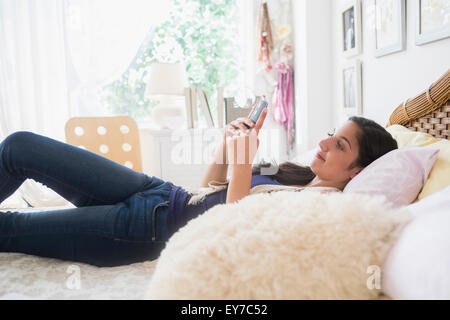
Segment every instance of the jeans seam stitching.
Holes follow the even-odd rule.
[[[41,232],[37,232],[17,233],[13,235],[4,235],[0,234],[0,237],[6,237],[4,238],[13,237],[23,236],[40,235],[49,235],[61,233],[67,234],[80,235],[93,235],[91,234],[98,235],[104,237],[110,238],[114,238],[113,234],[100,231],[92,229],[93,230],[89,230],[78,232],[70,232],[60,231],[60,230],[52,232],[48,231]]]
[[[21,167],[18,167],[18,169],[27,170],[43,175],[50,179],[62,184],[65,186],[69,187],[71,189],[75,190],[75,191],[87,196],[91,199],[93,199],[89,202],[92,202],[92,200],[96,200],[108,203],[112,201],[105,200],[97,197],[94,197],[87,193],[81,190],[76,187],[70,185],[62,181],[57,178],[51,176],[47,174],[33,169],[29,169]]]
[[[124,239],[119,237],[113,236],[115,235],[99,232],[94,232],[86,231],[84,232],[73,232],[63,233],[66,235],[94,235],[105,238],[115,241],[127,242],[136,243],[151,243],[155,241],[151,240],[134,240]],[[44,235],[50,235],[57,234],[57,232],[42,232],[44,233],[40,233],[36,234],[34,233],[16,234],[8,236],[9,235],[0,235],[0,238],[3,237],[7,238],[24,236],[37,235],[41,236]]]

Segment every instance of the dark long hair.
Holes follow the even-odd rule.
[[[367,166],[372,162],[387,153],[398,148],[397,142],[385,128],[373,121],[362,117],[353,116],[348,119],[358,125],[360,129],[357,138],[359,146],[359,155],[355,162],[350,167],[359,166],[363,168]],[[269,162],[261,161],[260,163],[252,167],[252,174],[260,174],[269,175],[283,185],[306,185],[314,179],[315,175],[309,166],[303,166],[291,161],[284,162],[278,165],[274,162]],[[274,172],[271,175],[270,171]]]

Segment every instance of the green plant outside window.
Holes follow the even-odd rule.
[[[145,98],[146,84],[146,77],[149,66],[154,62],[173,62],[184,61],[190,87],[203,88],[207,94],[213,116],[217,119],[216,92],[216,87],[224,87],[226,95],[233,96],[239,89],[239,76],[242,71],[238,41],[238,11],[237,0],[173,0],[173,6],[168,19],[160,25],[155,27],[144,41],[126,72],[119,79],[104,87],[103,93],[104,99],[113,114],[126,114],[138,120],[148,118],[152,110],[159,102]],[[199,112],[202,118],[201,108]]]

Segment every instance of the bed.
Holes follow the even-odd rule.
[[[117,267],[107,268],[100,268],[80,263],[39,257],[17,253],[0,253],[0,299],[144,299],[151,279],[155,270],[158,261],[152,261]],[[426,100],[431,101],[426,108],[422,106],[418,109],[407,108],[408,103],[404,103],[393,112],[387,126],[400,125],[412,131],[422,132],[441,140],[450,140],[450,104],[448,76],[449,72],[446,73],[447,88],[440,103],[436,103],[431,94],[433,90],[427,90],[424,94]],[[36,210],[40,208],[32,208],[23,210]],[[386,299],[386,296],[381,296],[380,299]]]
[[[17,253],[0,253],[0,299],[11,300],[39,299],[76,300],[82,299],[93,300],[97,299],[108,300],[119,300],[128,299],[139,300],[143,298],[148,286],[148,281],[142,281],[151,279],[157,260],[110,268],[100,268],[86,264]],[[20,212],[41,210],[44,208],[29,208],[15,210]],[[62,209],[66,206],[60,207],[49,207],[43,209],[48,210]]]

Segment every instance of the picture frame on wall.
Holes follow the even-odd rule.
[[[350,116],[355,115],[362,115],[362,73],[361,60],[355,59],[344,64],[342,68],[342,97],[343,109],[346,115]]]
[[[415,39],[416,45],[422,45],[450,37],[450,0],[414,0],[416,22],[415,33]]]
[[[362,42],[361,4],[360,0],[352,0],[343,7],[341,11],[341,21],[342,39],[341,39],[343,55],[348,58],[357,55],[361,54]]]
[[[380,57],[404,50],[406,45],[406,0],[374,0],[375,12],[375,57]]]

